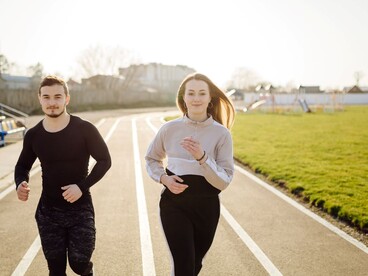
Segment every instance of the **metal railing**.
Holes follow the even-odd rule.
[[[23,123],[24,124],[25,124],[26,118],[30,116],[29,115],[23,112],[9,106],[2,103],[0,103],[0,116],[1,114],[14,119]]]

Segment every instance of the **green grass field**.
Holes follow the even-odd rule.
[[[270,180],[285,186],[293,193],[303,197],[307,201],[340,219],[348,222],[364,232],[368,232],[368,106],[345,107],[345,110],[332,113],[319,112],[315,113],[278,114],[254,112],[250,113],[238,113],[232,132],[234,143],[234,157],[240,162],[247,165],[256,172],[264,175]]]

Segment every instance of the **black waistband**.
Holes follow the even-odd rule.
[[[205,177],[198,175],[177,175],[184,181],[181,183],[188,185],[189,187],[182,193],[178,195],[174,194],[168,189],[164,190],[163,196],[171,196],[169,197],[177,196],[186,197],[184,196],[201,197],[211,197],[218,196],[218,195],[221,191],[218,189],[212,186],[205,178]],[[175,175],[174,173],[167,169],[166,168],[166,173],[169,175]]]

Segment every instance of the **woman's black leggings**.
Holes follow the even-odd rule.
[[[160,203],[160,215],[163,228],[173,259],[175,276],[185,276],[198,275],[202,267],[202,260],[212,244],[219,219],[220,211],[220,205],[218,195],[208,197],[204,197],[192,195],[180,196],[173,196],[167,197],[164,192],[161,198]]]

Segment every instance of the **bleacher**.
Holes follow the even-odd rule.
[[[26,128],[24,121],[28,115],[12,108],[6,105],[0,103],[0,147],[3,147],[7,144],[15,142],[23,139],[25,134]]]

